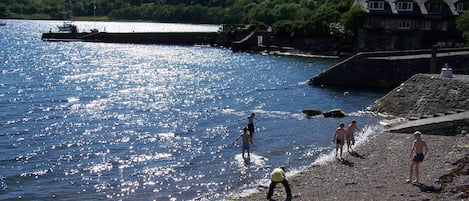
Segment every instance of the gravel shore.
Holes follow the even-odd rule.
[[[316,165],[288,179],[293,193],[293,200],[302,200],[307,201],[322,200],[461,200],[468,199],[469,193],[468,189],[469,181],[468,169],[469,163],[469,138],[460,134],[455,136],[427,135],[422,136],[429,146],[429,151],[420,168],[420,184],[410,184],[404,183],[408,174],[409,153],[413,139],[411,134],[385,132],[377,136],[355,149],[355,154],[345,154],[345,161],[330,161],[320,165]],[[257,192],[247,197],[242,197],[237,200],[266,200],[267,188],[258,186]],[[284,189],[282,185],[278,185],[275,191],[273,200],[286,200]]]
[[[345,161],[332,160],[319,165],[315,165],[300,173],[288,179],[293,193],[293,200],[309,201],[346,200],[443,200],[469,200],[469,149],[468,118],[464,119],[460,124],[456,125],[454,121],[449,125],[450,129],[446,128],[436,129],[432,117],[443,116],[447,114],[469,110],[468,75],[455,75],[452,79],[432,74],[419,74],[408,80],[373,104],[370,110],[391,115],[397,117],[411,119],[429,118],[427,127],[432,128],[432,136],[424,132],[422,138],[428,143],[429,151],[420,167],[420,184],[409,184],[404,182],[408,175],[410,159],[409,154],[413,140],[413,133],[396,133],[384,132],[373,137],[366,142],[355,148],[354,154],[345,154]],[[267,188],[259,186],[256,192],[248,197],[232,198],[240,201],[266,200]],[[286,200],[285,192],[282,185],[278,185],[274,194],[274,200]]]

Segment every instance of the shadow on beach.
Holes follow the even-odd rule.
[[[365,159],[365,157],[357,152],[353,151],[351,152],[349,152],[351,156],[353,156],[357,158],[364,159]]]
[[[339,160],[341,163],[347,166],[352,167],[354,166],[354,163],[348,160],[344,159],[343,160]]]
[[[440,193],[442,190],[442,188],[439,188],[434,186],[430,186],[420,183],[416,183],[418,184],[412,184],[415,186],[419,187],[421,191],[421,192],[430,193]]]
[[[293,199],[291,198],[287,198],[283,201],[290,201]],[[278,201],[280,200],[272,199],[272,198],[268,200],[270,201]]]

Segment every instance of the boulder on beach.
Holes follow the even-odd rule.
[[[313,109],[306,109],[302,111],[305,115],[310,116],[316,116],[322,114],[322,111]]]
[[[325,112],[323,113],[324,117],[328,117],[339,118],[345,117],[346,115],[342,110],[338,109],[335,109],[331,110],[327,112]]]

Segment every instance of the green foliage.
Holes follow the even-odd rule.
[[[347,29],[352,30],[356,30],[358,27],[359,23],[361,23],[366,13],[365,12],[361,7],[357,6],[352,6],[348,11],[342,14],[340,21],[345,27]]]
[[[311,24],[315,27],[316,31],[319,36],[328,36],[330,32],[329,28],[331,23],[334,23],[339,21],[341,15],[334,5],[329,3],[324,3],[326,4],[321,5],[314,13],[311,20]]]
[[[257,30],[266,30],[268,26],[265,24],[261,22],[253,21],[255,22],[250,22],[252,23],[248,24],[247,29],[248,31]]]
[[[249,24],[250,29],[263,29],[271,25],[274,33],[280,36],[287,37],[334,37],[343,40],[349,40],[353,37],[357,24],[363,14],[360,8],[352,6],[353,1],[349,0],[95,0],[5,0],[0,2],[0,18],[23,18],[62,19],[67,18],[95,20],[139,20],[163,22],[196,23],[225,24]]]
[[[300,20],[291,21],[289,20],[281,20],[283,21],[278,21],[272,25],[272,30],[275,35],[282,37],[294,38],[297,37],[314,37],[321,36],[321,34],[317,32],[316,33],[316,28],[311,22]]]
[[[0,4],[0,17],[7,17],[5,16],[9,15],[7,6],[5,4],[1,3]]]
[[[459,16],[456,20],[456,28],[463,33],[463,36],[466,41],[469,41],[469,13],[463,13],[463,14]]]

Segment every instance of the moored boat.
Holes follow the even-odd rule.
[[[63,32],[70,33],[75,32],[77,31],[77,27],[71,22],[63,22],[63,25],[58,25],[57,27],[59,30],[59,32]]]

